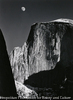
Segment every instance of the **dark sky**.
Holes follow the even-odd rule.
[[[45,22],[50,21],[55,19],[64,18],[73,19],[73,0],[0,0],[0,27],[2,31],[6,41],[8,53],[10,53],[11,50],[13,50],[13,48],[18,46],[22,46],[27,39],[30,29],[30,28],[33,23],[40,22]],[[27,10],[23,12],[21,9],[21,8],[23,5],[26,9]]]

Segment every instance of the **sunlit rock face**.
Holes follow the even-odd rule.
[[[62,24],[50,23],[39,23],[41,24],[36,24],[31,27],[31,29],[27,42],[28,48],[27,46],[28,52],[28,63],[30,75],[33,73],[45,70],[49,70],[55,67],[56,64],[59,60],[60,62],[60,50],[61,42],[64,32],[64,26]]]
[[[30,89],[21,83],[17,81],[15,81],[15,83],[17,91],[18,97],[21,99],[28,99],[35,98],[35,100],[38,96],[37,93],[33,90]]]
[[[41,23],[37,23],[31,26],[31,29],[27,40],[21,48],[18,48],[18,50],[14,49],[11,53],[10,56],[10,60],[15,80],[19,81],[23,83],[28,77],[29,76],[35,73],[37,73],[41,71],[51,70],[51,69],[55,68],[56,64],[60,61],[63,66],[65,67],[69,65],[69,63],[73,61],[73,22],[72,20],[64,19],[57,19],[59,20],[55,20],[50,22]],[[15,52],[17,53],[14,53]]]
[[[15,49],[10,53],[10,61],[12,69],[13,75],[14,75],[14,79],[22,83],[24,82],[24,80],[28,78],[28,73],[27,75],[28,71],[27,68],[28,70],[27,57],[27,52],[26,43],[23,43],[25,44],[21,47],[23,48],[17,47],[13,48]]]

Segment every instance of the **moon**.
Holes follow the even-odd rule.
[[[24,11],[27,9],[25,7],[21,7],[21,10]]]

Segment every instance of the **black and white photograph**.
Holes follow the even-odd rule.
[[[73,100],[73,49],[73,0],[0,0],[0,99],[29,99],[27,100],[34,99],[39,99],[58,100]]]

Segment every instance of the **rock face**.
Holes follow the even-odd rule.
[[[41,71],[51,70],[51,69],[55,68],[56,64],[60,61],[62,66],[66,67],[67,66],[68,66],[70,62],[73,62],[73,20],[63,19],[60,19],[56,20],[44,23],[37,23],[31,26],[31,28],[30,33],[26,42],[21,48],[18,48],[18,47],[13,50],[10,55],[10,60],[15,80],[16,80],[22,83],[31,75],[35,73],[37,73]]]
[[[23,43],[25,44],[21,47],[23,48],[18,47],[14,48],[14,49],[10,54],[10,59],[12,70],[14,77],[14,79],[22,83],[24,83],[24,79],[25,81],[28,77],[28,72],[29,74],[28,70],[28,66],[27,57],[27,52],[26,43]]]
[[[7,97],[16,97],[17,96],[16,91],[16,90],[13,77],[11,68],[8,55],[7,53],[5,41],[1,31],[0,29],[0,96]]]
[[[19,99],[20,98],[21,99],[25,98],[23,99],[29,99],[34,98],[35,100],[38,96],[36,92],[35,91],[28,88],[24,85],[21,83],[17,81],[15,81],[17,91]]]

